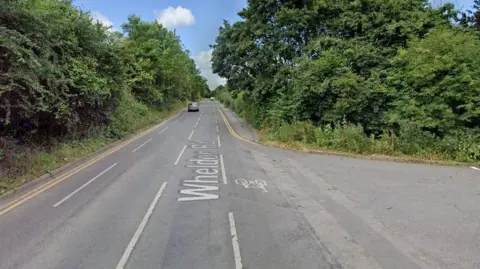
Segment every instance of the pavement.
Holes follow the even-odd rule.
[[[291,152],[252,143],[255,137],[234,113],[211,102],[201,102],[200,112],[185,112],[97,156],[62,175],[0,202],[0,268],[50,269],[99,268],[244,269],[289,268],[435,269],[440,268],[464,269],[480,268],[480,170],[469,167],[434,166],[353,159],[344,157]],[[248,139],[239,140],[237,132]],[[232,123],[225,124],[224,116]]]

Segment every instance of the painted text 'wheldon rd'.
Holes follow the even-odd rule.
[[[215,149],[217,148],[210,143],[197,142],[190,147],[194,150],[194,157],[188,160],[189,164],[185,167],[193,169],[193,179],[183,181],[180,192],[180,196],[176,201],[188,201],[211,200],[219,199],[218,193],[219,189],[218,184],[219,184],[220,164],[219,154]]]

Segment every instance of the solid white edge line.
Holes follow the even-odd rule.
[[[221,170],[222,174],[223,184],[227,184],[226,172],[225,170],[224,159],[222,154],[220,154]]]
[[[167,130],[169,127],[168,126],[162,130],[156,134],[160,134]]]
[[[221,143],[219,135],[217,135],[218,148],[219,147],[221,147]]]
[[[148,143],[153,139],[151,138],[149,139],[139,146],[132,151],[132,153],[136,152],[136,151]]]
[[[110,170],[118,164],[116,163],[115,163],[109,167],[93,178],[88,181],[80,187],[59,201],[55,204],[54,203],[53,207],[57,207],[67,200],[80,191],[97,179],[104,174]]]
[[[242,269],[243,267],[241,259],[240,250],[238,239],[233,212],[229,212],[228,215],[230,226],[230,230],[232,238],[232,243],[234,255],[235,264],[235,268],[238,269]]]
[[[470,167],[475,170],[479,170],[480,172],[480,168],[479,168],[472,166]]]
[[[181,151],[176,160],[174,165],[177,165],[181,158],[183,154],[186,149],[187,145],[184,145],[184,146]]]
[[[145,215],[133,236],[126,249],[123,255],[118,263],[116,267],[116,269],[123,269],[127,262],[132,252],[144,229],[160,198],[167,184],[167,182],[163,182],[159,190],[147,211]]]
[[[192,140],[191,139],[193,135],[195,130],[192,130],[192,131],[189,137],[188,136],[188,140]]]

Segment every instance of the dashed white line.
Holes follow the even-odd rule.
[[[171,124],[176,124],[178,122],[178,118],[177,120],[176,120]]]
[[[132,153],[134,153],[135,152],[148,143],[153,139],[151,138],[149,139],[145,142],[133,150]]]
[[[470,167],[475,170],[479,170],[480,172],[480,168],[479,168],[472,166]]]
[[[161,134],[162,133],[168,129],[168,126],[162,130],[156,134]]]
[[[142,233],[144,229],[160,198],[167,184],[167,182],[163,182],[159,190],[147,211],[145,215],[133,236],[126,249],[124,253],[116,267],[116,269],[123,269],[125,266],[132,252]]]
[[[118,164],[116,163],[115,163],[109,167],[93,178],[91,179],[80,187],[62,199],[55,204],[54,203],[53,207],[57,207],[67,200],[80,191],[97,179],[104,174],[110,170]]]
[[[199,123],[198,120],[194,127],[194,128],[198,128],[197,127]]]
[[[234,255],[235,264],[235,268],[238,269],[242,269],[243,267],[241,259],[240,250],[238,241],[238,237],[235,225],[235,221],[234,219],[233,212],[229,212],[228,214],[230,226],[230,230],[232,238],[232,243]]]
[[[174,165],[177,165],[181,158],[183,154],[186,149],[187,145],[184,145],[184,146],[181,151],[176,160]]]
[[[224,155],[220,154],[220,158],[221,170],[223,182],[223,184],[227,184],[227,181],[225,168],[223,156]]]
[[[221,147],[221,143],[219,135],[217,135],[217,139],[218,147]]]
[[[219,128],[217,123],[216,128],[217,134],[219,132]]]
[[[192,130],[192,131],[189,137],[188,136],[188,140],[192,140],[191,139],[193,135],[195,130]]]

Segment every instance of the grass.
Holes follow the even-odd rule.
[[[27,182],[57,169],[69,163],[79,159],[131,134],[137,133],[146,128],[162,121],[166,118],[178,112],[186,104],[179,102],[174,105],[170,111],[152,111],[141,118],[137,118],[132,125],[128,126],[127,131],[123,130],[121,135],[111,135],[111,131],[107,128],[92,137],[80,140],[58,141],[47,147],[38,147],[16,146],[8,151],[0,147],[0,196],[11,190],[19,187]]]
[[[465,135],[437,138],[430,134],[417,130],[412,130],[405,132],[403,137],[398,137],[394,135],[367,136],[361,126],[345,123],[337,124],[334,129],[331,125],[321,126],[315,126],[309,123],[299,122],[291,124],[285,124],[277,128],[267,128],[263,130],[261,139],[264,144],[306,152],[313,152],[330,153],[347,156],[365,156],[369,158],[396,161],[416,162],[442,164],[474,164],[480,162],[480,144],[477,137]]]
[[[480,164],[480,135],[474,131],[470,132],[463,132],[453,131],[447,136],[440,138],[429,133],[413,127],[404,128],[400,137],[385,130],[382,135],[374,136],[367,136],[362,126],[343,122],[332,125],[316,126],[308,122],[297,122],[290,124],[285,124],[275,127],[268,126],[260,130],[260,142],[269,146],[273,146],[297,151],[322,153],[364,158],[394,161],[437,164],[460,165]],[[236,109],[233,99],[224,97],[218,99],[242,116],[242,110]]]

